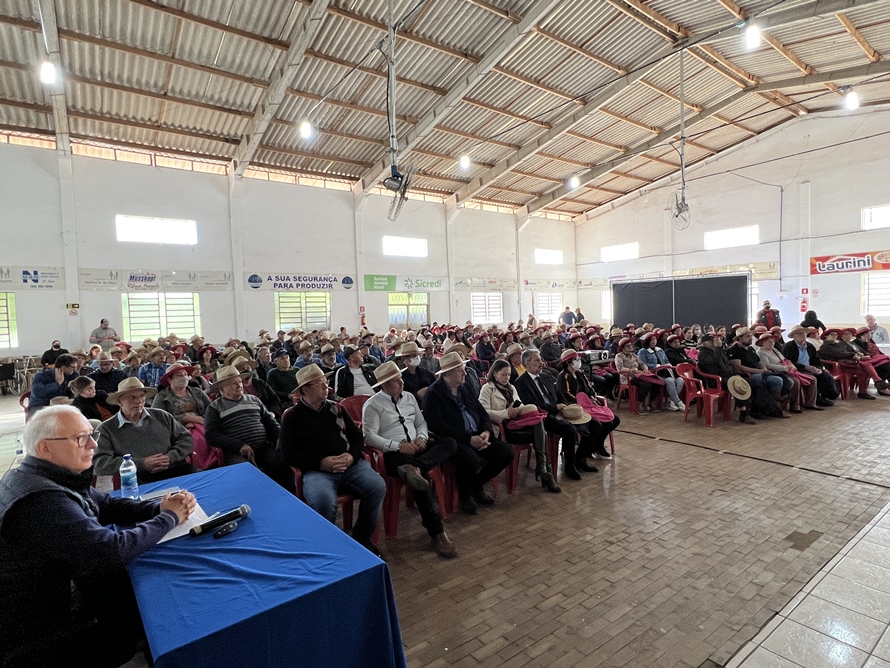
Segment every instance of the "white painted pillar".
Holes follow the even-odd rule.
[[[252,340],[252,333],[248,332],[247,325],[244,272],[245,271],[243,251],[243,219],[241,205],[241,193],[242,187],[241,178],[235,176],[233,168],[230,164],[227,171],[229,188],[229,219],[232,257],[233,285],[233,302],[236,330],[241,338],[248,341]]]
[[[353,185],[353,193],[354,199],[353,204],[354,230],[356,286],[357,312],[363,306],[367,307],[365,301],[366,296],[364,279],[365,255],[364,214],[367,207],[368,195],[363,192],[360,180]],[[365,316],[368,322],[368,315],[366,311]]]
[[[454,245],[453,222],[463,209],[457,206],[456,198],[453,194],[446,202],[446,226],[445,231],[446,249],[447,271],[449,303],[449,322],[454,322],[454,313],[456,297],[456,293],[454,285]]]
[[[58,151],[58,160],[60,197],[61,225],[66,303],[80,303],[79,272],[77,245],[77,231],[74,196],[73,163],[70,153]],[[74,316],[66,314],[66,339],[62,344],[72,351],[87,342],[89,331],[85,328],[83,319],[79,312]],[[60,304],[59,309],[65,305]]]

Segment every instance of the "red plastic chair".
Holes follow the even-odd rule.
[[[727,390],[723,388],[722,378],[719,376],[703,372],[696,366],[694,369],[695,376],[702,380],[703,389],[719,393],[720,397],[718,408],[722,411],[724,421],[730,421],[733,410],[733,402],[732,397]],[[705,380],[714,380],[716,387],[712,388],[707,387]]]
[[[701,417],[704,412],[705,424],[712,428],[714,423],[715,406],[719,403],[725,393],[719,388],[706,388],[702,380],[695,377],[695,366],[689,363],[682,363],[677,366],[677,371],[684,380],[686,404],[684,415],[684,422],[688,420],[688,415],[692,402],[696,401],[697,416]],[[718,378],[718,383],[722,382]]]
[[[382,452],[373,448],[365,446],[364,453],[374,469],[385,479],[387,488],[383,506],[384,533],[387,539],[397,538],[400,509],[401,490],[405,488],[405,498],[406,506],[413,507],[413,492],[403,479],[387,475]],[[442,471],[437,467],[429,472],[430,478],[434,484],[442,518],[446,520],[448,516],[446,497],[447,485]]]
[[[857,376],[838,362],[833,360],[821,360],[824,367],[835,379],[839,386],[841,394],[841,399],[847,400],[857,382]]]
[[[617,397],[616,410],[620,409],[622,396],[626,397],[630,405],[630,410],[632,414],[637,414],[638,408],[637,388],[630,383],[623,383],[619,382]],[[609,365],[611,371],[619,376],[619,381],[625,377],[620,375],[613,360]]]
[[[341,400],[340,404],[353,420],[359,428],[361,428],[362,418],[362,409],[365,403],[371,396],[366,395],[355,395],[357,396],[348,397]]]
[[[25,413],[25,421],[27,422],[29,419],[29,414],[28,409],[30,402],[31,391],[26,391],[20,395],[19,399],[19,403]]]
[[[523,443],[519,444],[511,443],[514,451],[514,457],[511,463],[505,470],[505,481],[508,494],[514,494],[518,486],[518,475],[522,452],[527,452],[526,466],[528,467],[533,447],[533,443]],[[497,427],[503,441],[504,429],[502,423],[493,421],[493,425]],[[492,480],[493,488],[497,493],[497,487],[496,480]]]

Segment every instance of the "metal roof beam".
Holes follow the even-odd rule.
[[[242,138],[232,162],[235,176],[240,178],[244,174],[262,141],[263,137],[285,96],[305,57],[305,51],[316,37],[322,25],[324,16],[330,0],[313,0],[308,13],[298,28],[296,37],[285,54],[281,56],[272,75],[271,83],[258,102],[254,116]]]
[[[627,70],[607,60],[596,55],[591,52],[560,37],[549,31],[539,27],[534,27],[532,31],[586,58],[623,76],[627,74]]]
[[[460,103],[473,87],[487,75],[498,63],[506,55],[530,33],[534,25],[548,14],[561,0],[537,0],[525,15],[520,23],[510,26],[498,42],[481,60],[477,62],[453,89],[411,129],[400,140],[400,156],[404,155],[417,145]],[[390,171],[390,157],[386,156],[363,174],[356,188],[366,193],[377,184],[382,177]]]
[[[470,4],[479,7],[508,20],[512,23],[517,24],[521,22],[522,17],[508,10],[496,6],[486,0],[465,0]]]
[[[681,37],[689,37],[688,31],[677,24],[667,19],[657,12],[635,0],[606,0],[606,2],[629,17],[657,34],[669,42],[673,43],[677,41],[677,34]]]
[[[738,5],[732,0],[715,0],[717,2],[738,19],[745,20],[748,16],[747,12]]]
[[[690,127],[711,117],[715,117],[748,94],[784,88],[797,87],[814,84],[823,84],[830,81],[873,76],[880,74],[890,73],[890,60],[882,62],[809,75],[793,79],[759,84],[738,92],[686,120],[686,128]],[[680,130],[678,125],[663,132],[641,146],[633,154],[622,156],[592,168],[589,172],[579,175],[582,187],[604,174],[611,172],[637,155],[663,146],[665,142],[674,138]],[[529,214],[546,207],[568,195],[572,190],[563,185],[527,204]],[[712,149],[687,141],[688,144],[713,153]],[[740,128],[747,132],[754,132],[747,128]],[[738,126],[738,122],[730,121],[734,126]]]
[[[64,87],[64,78],[60,55],[60,46],[59,33],[55,9],[54,0],[37,0],[37,4],[40,21],[40,26],[44,42],[47,58],[53,65],[55,69],[55,81],[51,85],[43,84],[48,88],[52,102],[52,113],[56,137],[56,147],[58,152],[64,155],[69,154],[70,148],[69,128],[66,97]]]

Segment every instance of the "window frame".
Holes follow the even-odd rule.
[[[504,322],[503,309],[503,293],[499,291],[487,291],[483,292],[470,292],[471,322],[478,324],[500,324]],[[477,310],[478,302],[484,302],[481,309]],[[493,300],[497,304],[492,304]]]
[[[890,204],[862,207],[860,218],[861,229],[864,231],[871,231],[890,228]],[[874,223],[872,212],[879,211],[883,213],[885,220]]]
[[[137,216],[126,214],[116,214],[115,219],[115,237],[118,243],[147,243],[163,245],[186,245],[193,246],[198,244],[198,238],[197,221],[192,219],[180,219],[146,216]],[[131,223],[134,229],[145,230],[146,236],[150,231],[150,238],[140,238],[140,234],[126,234],[127,230],[121,226],[126,223]],[[183,225],[188,233],[187,237],[183,237]],[[129,236],[131,238],[122,238],[122,230],[125,237]]]
[[[11,349],[19,347],[18,339],[15,294],[14,292],[0,292],[0,349]]]
[[[164,337],[171,332],[185,340],[196,334],[201,334],[200,292],[139,292],[121,293],[122,313],[122,327],[125,341],[140,341],[146,338]],[[144,323],[143,317],[150,317],[151,299],[155,301],[156,326],[147,327]],[[186,318],[182,318],[182,313],[190,313]]]
[[[317,330],[330,330],[332,321],[331,291],[309,290],[307,291],[274,291],[274,316],[277,330],[289,331],[293,327],[306,331]],[[324,319],[315,317],[318,311],[320,300],[324,300]],[[287,314],[291,313],[290,309],[299,308],[300,318],[294,318]],[[299,301],[299,307],[289,303],[282,304],[282,302],[291,302]]]
[[[864,272],[862,282],[862,294],[861,307],[862,311],[861,315],[871,314],[877,318],[890,316],[890,271],[879,271],[877,272]],[[875,292],[880,294],[872,295],[872,281],[884,283],[884,285],[876,286]]]
[[[536,291],[535,296],[535,306],[534,310],[535,316],[539,321],[547,321],[558,322],[560,314],[564,311],[563,296],[562,292]],[[543,295],[547,295],[547,302],[551,309],[556,308],[549,317],[541,312],[541,299]],[[554,296],[559,297],[554,302]],[[553,306],[555,302],[557,306]]]

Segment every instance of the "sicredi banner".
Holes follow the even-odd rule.
[[[245,272],[244,276],[247,287],[254,290],[299,291],[330,290],[352,290],[355,286],[354,277],[345,275],[295,273]]]
[[[448,290],[448,281],[447,277],[364,274],[364,287],[366,291],[407,292],[435,292]]]
[[[849,253],[827,256],[810,257],[810,275],[820,275],[890,270],[890,251],[874,251],[861,253]]]

